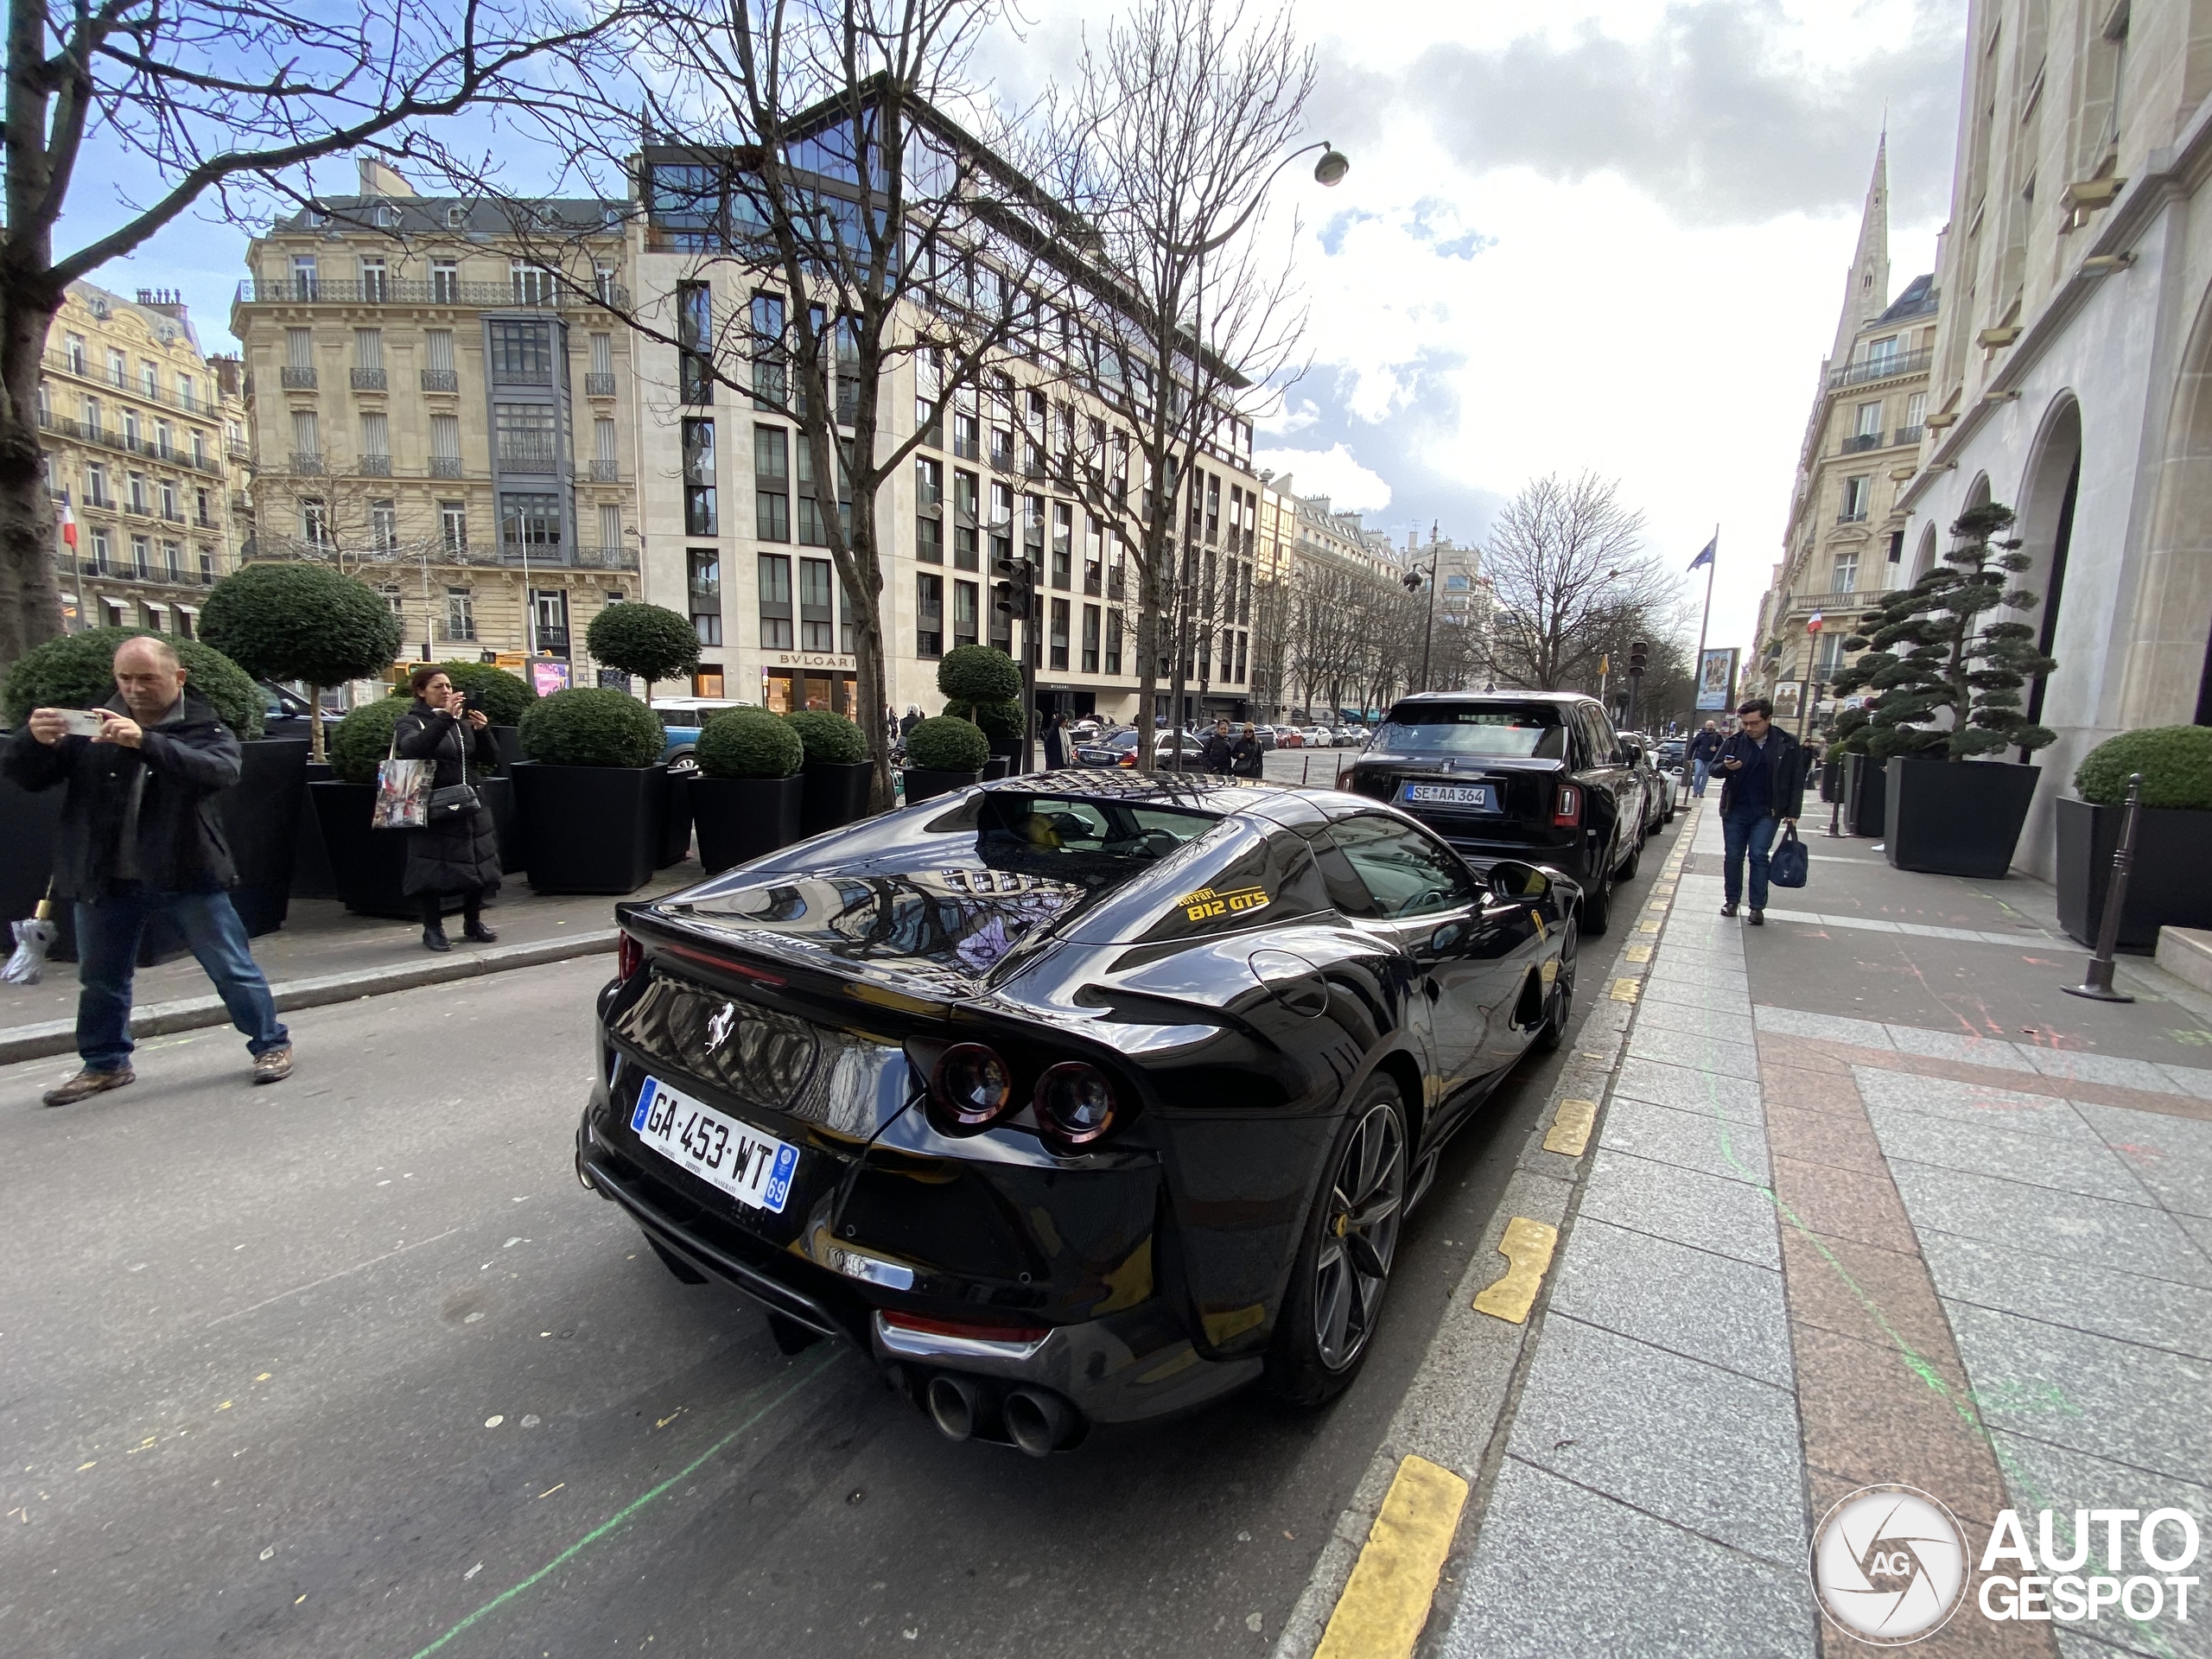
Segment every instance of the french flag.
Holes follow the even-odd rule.
[[[68,497],[65,493],[60,501],[58,519],[62,542],[73,550],[78,546],[79,540],[77,524]]]

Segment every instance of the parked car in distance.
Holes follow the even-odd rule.
[[[1154,765],[1156,771],[1196,771],[1201,769],[1205,744],[1203,738],[1188,732],[1160,733],[1155,738]],[[1117,765],[1135,771],[1137,753],[1135,744],[1119,751]]]
[[[1402,699],[1390,709],[1366,751],[1351,762],[1344,774],[1345,789],[1400,807],[1431,826],[1478,868],[1500,857],[1558,868],[1578,884],[1584,931],[1599,934],[1609,925],[1611,882],[1635,874],[1648,817],[1646,775],[1595,699],[1574,692],[1420,693]]]
[[[1316,725],[1307,728],[1305,734],[1306,745],[1310,747],[1333,747],[1335,741],[1333,733],[1326,727]]]
[[[1657,764],[1662,771],[1678,774],[1686,771],[1688,741],[1678,737],[1666,739],[1660,743],[1656,753]]]
[[[1268,785],[1064,773],[987,783],[839,830],[669,895],[620,906],[615,976],[597,995],[588,1087],[573,1154],[582,1185],[622,1211],[677,1280],[730,1285],[761,1305],[786,1352],[824,1337],[849,1342],[952,1439],[1011,1442],[1039,1458],[1079,1442],[1091,1426],[1166,1418],[1258,1382],[1294,1407],[1316,1408],[1351,1386],[1379,1330],[1403,1222],[1435,1174],[1441,1150],[1528,1052],[1557,1046],[1571,1007],[1578,945],[1573,884],[1530,865],[1500,860],[1482,877],[1422,825],[1369,799]],[[602,1256],[610,1281],[624,1270],[619,1242]]]
[[[672,776],[690,776],[698,772],[696,747],[701,729],[713,713],[729,708],[752,705],[743,700],[688,697],[655,698],[649,705],[664,727],[666,736],[663,760]]]
[[[1090,716],[1077,716],[1068,724],[1067,730],[1071,739],[1080,742],[1096,742],[1104,734],[1104,728],[1096,718]]]
[[[1077,765],[1088,767],[1115,767],[1120,766],[1126,751],[1099,743],[1078,741],[1071,747],[1071,758]]]
[[[1255,724],[1255,736],[1263,753],[1271,751],[1278,746],[1278,734],[1275,728],[1269,724]]]
[[[1304,734],[1300,729],[1294,726],[1283,726],[1276,728],[1276,747],[1287,749],[1294,749],[1305,747]]]
[[[264,679],[255,682],[263,699],[265,737],[308,737],[311,706],[307,697],[279,683]],[[320,716],[327,741],[343,718],[343,713],[324,709]]]
[[[1630,753],[1645,787],[1644,832],[1647,836],[1663,829],[1674,817],[1672,782],[1656,765],[1648,739],[1627,734],[1621,741]]]

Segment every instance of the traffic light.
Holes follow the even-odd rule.
[[[995,607],[1014,620],[1027,620],[1033,616],[1036,568],[1027,560],[1001,559],[995,561],[994,572],[1002,579],[994,584]]]
[[[1648,645],[1643,642],[1635,642],[1630,646],[1629,671],[1631,675],[1640,675],[1646,671],[1648,662]]]

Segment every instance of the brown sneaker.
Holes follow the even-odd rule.
[[[41,1105],[51,1108],[72,1104],[97,1094],[124,1086],[135,1081],[135,1073],[128,1065],[109,1070],[82,1069],[74,1077],[42,1096]]]
[[[270,1084],[283,1080],[291,1073],[293,1060],[292,1049],[289,1046],[269,1051],[255,1058],[252,1069],[252,1080],[257,1084]]]

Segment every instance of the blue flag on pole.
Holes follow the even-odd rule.
[[[1688,568],[1688,571],[1693,573],[1697,569],[1714,563],[1717,547],[1717,533],[1695,558]]]

